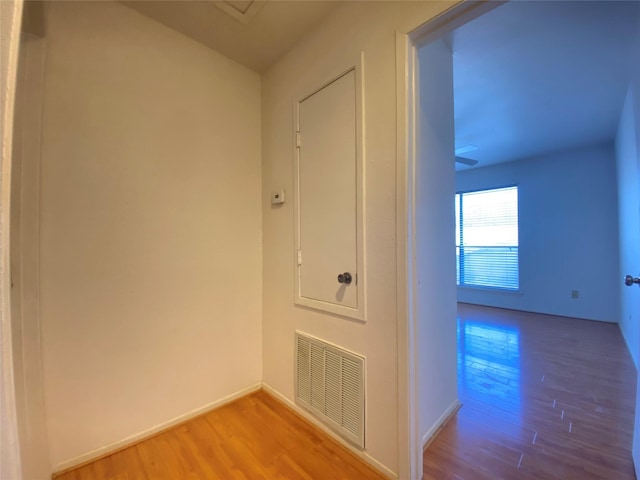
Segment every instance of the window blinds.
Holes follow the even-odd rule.
[[[519,290],[518,243],[518,186],[455,194],[456,228],[457,280],[458,285],[515,290]]]

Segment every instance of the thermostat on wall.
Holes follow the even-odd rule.
[[[274,205],[283,204],[285,201],[285,192],[284,190],[280,190],[271,194],[271,204]]]

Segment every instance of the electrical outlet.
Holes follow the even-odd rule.
[[[574,299],[578,299],[579,297],[579,291],[577,290],[572,290],[571,293],[571,298]]]

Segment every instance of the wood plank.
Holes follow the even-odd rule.
[[[203,479],[240,480],[276,479],[297,480],[368,480],[380,480],[385,478],[326,434],[308,422],[279,401],[262,391],[258,391],[113,454],[57,476],[57,480],[152,480]]]
[[[630,451],[634,416],[636,371],[616,325],[481,307],[460,305],[459,393],[463,406],[433,441],[424,454],[424,479],[479,480],[500,478],[537,479],[635,479]],[[59,476],[61,480],[196,479],[285,479],[289,480],[378,479],[384,478],[332,439],[265,392],[259,391],[114,454]]]
[[[486,478],[567,480],[574,479],[635,479],[631,454],[635,401],[636,371],[617,325],[605,323],[460,304],[458,310],[458,344],[459,396],[463,406],[424,453],[424,479],[481,480]]]

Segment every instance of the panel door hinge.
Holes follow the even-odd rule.
[[[299,250],[297,252],[297,264],[300,265],[302,264],[302,252],[303,251]]]
[[[296,147],[299,148],[301,147],[301,134],[298,130],[296,133]]]

